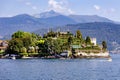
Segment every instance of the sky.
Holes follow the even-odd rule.
[[[57,12],[61,13],[65,15],[75,14],[80,15],[97,15],[108,18],[115,21],[120,21],[120,0],[0,0],[0,17],[9,17],[21,14],[27,14],[31,15],[41,13],[46,11],[53,10]]]

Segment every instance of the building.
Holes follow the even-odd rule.
[[[73,34],[69,32],[58,32],[57,38],[58,37],[65,37],[63,38],[73,36]]]
[[[95,38],[89,38],[91,39],[91,43],[95,44],[93,45],[96,46],[97,44],[97,39]]]
[[[3,51],[7,48],[8,44],[8,42],[3,40],[0,40],[0,51],[3,50]]]
[[[59,32],[59,37],[62,37],[67,35],[67,32]]]

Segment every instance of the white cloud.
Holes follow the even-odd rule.
[[[30,5],[32,4],[29,2],[24,3],[29,6]]]
[[[37,10],[37,7],[36,6],[32,6],[32,9]]]
[[[92,6],[97,10],[100,10],[102,8],[100,6],[96,5]]]
[[[55,0],[49,0],[48,2],[50,11],[51,10],[55,10],[53,11],[59,12],[65,14],[74,14],[74,11],[73,11],[69,8],[66,6],[68,5],[66,1],[64,0],[62,0],[59,2]]]

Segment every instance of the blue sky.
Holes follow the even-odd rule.
[[[24,13],[32,15],[33,14],[35,14],[50,10],[54,10],[60,13],[67,15],[71,14],[86,15],[97,15],[109,18],[110,19],[117,21],[120,21],[120,0],[0,0],[0,17],[7,17],[14,16],[20,14],[24,14]]]

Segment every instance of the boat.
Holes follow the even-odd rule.
[[[17,55],[12,54],[9,58],[15,60],[17,56]]]
[[[14,56],[12,57],[10,58],[14,60],[17,58]]]
[[[112,58],[109,58],[108,61],[111,62],[112,62]]]

